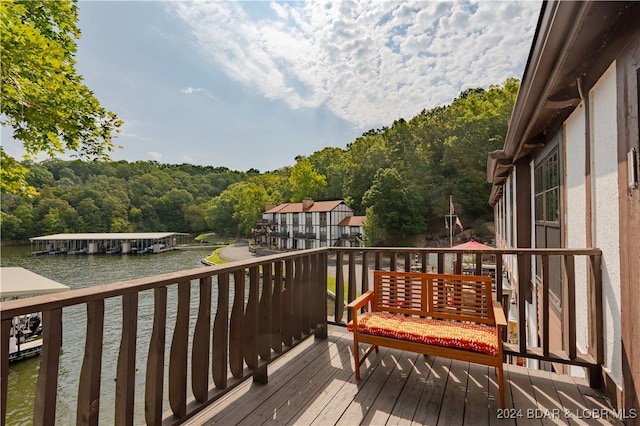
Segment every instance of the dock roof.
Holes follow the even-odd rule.
[[[11,297],[33,296],[52,293],[69,290],[69,287],[25,269],[21,267],[2,267],[0,270],[0,298]]]
[[[55,234],[44,236],[30,238],[30,241],[49,241],[60,240],[64,241],[69,240],[124,240],[147,239],[158,239],[167,238],[176,235],[187,235],[189,234],[174,232],[155,232],[151,233],[69,233]]]

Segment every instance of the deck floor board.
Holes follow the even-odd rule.
[[[248,381],[189,420],[190,425],[276,425],[409,425],[413,424],[442,425],[456,424],[474,426],[490,425],[595,424],[620,424],[603,394],[587,386],[585,380],[505,364],[507,411],[499,410],[499,393],[493,368],[384,348],[370,356],[361,368],[361,381],[355,382],[352,353],[353,349],[351,335],[339,327],[330,327],[329,338],[322,340],[308,339],[269,366],[269,381],[267,385],[258,385]],[[609,418],[581,419],[576,415],[602,409],[609,409]],[[547,414],[546,418],[534,418]]]

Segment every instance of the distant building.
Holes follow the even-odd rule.
[[[359,246],[364,217],[354,216],[352,209],[342,200],[315,202],[309,198],[300,203],[286,203],[275,206],[268,206],[262,216],[262,220],[258,224],[258,228],[254,230],[254,237],[257,243],[268,247],[286,250],[294,250],[334,246]]]

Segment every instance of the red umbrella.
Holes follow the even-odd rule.
[[[474,240],[471,240],[464,243],[454,246],[454,248],[465,249],[492,249],[493,247],[483,244]]]

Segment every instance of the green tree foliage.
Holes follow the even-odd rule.
[[[115,114],[104,109],[77,73],[75,65],[76,41],[81,34],[77,25],[78,16],[75,2],[70,0],[49,1],[43,0],[1,0],[0,5],[0,40],[1,84],[0,111],[2,115],[2,124],[13,128],[13,138],[22,142],[28,158],[42,152],[52,157],[63,152],[71,151],[80,156],[95,159],[105,159],[114,149],[111,133],[118,132],[122,123]],[[28,187],[25,177],[27,171],[2,151],[1,179],[3,192],[22,192]]]
[[[292,167],[289,178],[289,182],[292,194],[291,198],[291,202],[300,202],[306,198],[318,199],[323,197],[326,186],[326,176],[319,173],[308,158],[304,157],[298,157],[296,165]]]
[[[29,197],[8,192],[2,194],[0,199],[2,210],[1,234],[3,239],[24,240],[34,236],[62,232],[154,232],[158,231],[203,232],[208,230],[206,205],[232,183],[242,181],[246,178],[244,173],[221,168],[187,165],[164,165],[153,162],[96,162],[47,160],[37,164],[26,162],[19,164],[27,170],[26,178],[37,190],[36,195]]]

